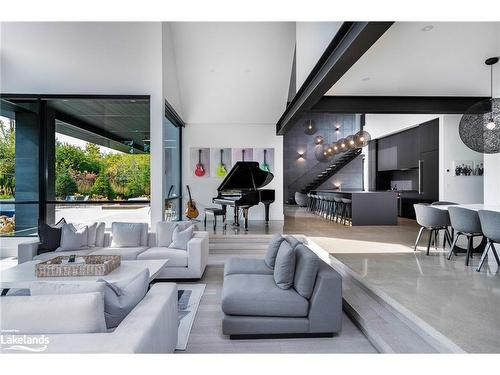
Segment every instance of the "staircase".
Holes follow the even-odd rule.
[[[331,177],[341,170],[345,166],[361,154],[362,151],[359,147],[358,149],[350,150],[338,155],[331,161],[329,166],[325,170],[318,174],[315,178],[299,190],[303,193],[307,193],[310,191],[315,189],[325,182]]]

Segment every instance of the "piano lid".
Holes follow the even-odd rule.
[[[274,177],[272,173],[264,171],[259,168],[259,163],[257,162],[238,161],[232,168],[217,189],[218,191],[225,190],[256,190],[270,183]]]

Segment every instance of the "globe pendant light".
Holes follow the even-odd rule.
[[[304,123],[304,133],[307,135],[314,135],[316,132],[317,131],[315,122],[314,121],[310,119]]]
[[[362,130],[360,131],[354,135],[354,140],[357,148],[358,147],[363,147],[367,145],[371,139],[371,137],[369,133],[366,131]]]
[[[315,137],[314,141],[315,145],[319,145],[323,144],[324,140],[322,136],[319,135]]]
[[[500,98],[493,98],[493,65],[499,61],[499,57],[493,57],[486,60],[485,64],[490,66],[490,99],[484,100],[477,103],[470,107],[460,120],[459,129],[459,134],[461,139],[466,146],[475,151],[488,154],[500,152]]]

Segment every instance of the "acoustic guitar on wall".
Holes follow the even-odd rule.
[[[265,148],[263,152],[264,153],[263,158],[263,163],[261,164],[261,168],[263,171],[270,172],[270,168],[268,164],[267,163],[266,157],[267,155],[267,151]]]
[[[186,185],[188,192],[189,198],[185,212],[185,216],[189,219],[194,219],[198,217],[199,216],[199,212],[196,206],[196,203],[192,199],[191,193],[189,185]]]
[[[200,148],[198,151],[199,156],[198,161],[198,162],[195,167],[195,171],[194,172],[196,176],[201,177],[205,175],[205,170],[203,165],[201,161],[201,157],[202,151]]]
[[[220,151],[220,163],[219,163],[216,171],[216,175],[220,177],[226,176],[227,174],[227,170],[223,162],[223,155],[224,151],[222,148]]]

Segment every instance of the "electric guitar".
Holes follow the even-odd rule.
[[[269,165],[268,165],[266,160],[267,150],[264,149],[264,157],[263,164],[262,162],[261,168],[263,171],[270,172],[270,168]]]
[[[223,154],[224,150],[222,148],[220,151],[220,162],[217,168],[216,173],[217,176],[222,177],[226,175],[227,174],[227,170],[223,162]]]
[[[205,172],[203,164],[201,162],[201,157],[202,149],[198,150],[199,156],[199,160],[195,167],[195,172],[194,172],[196,176],[201,177],[205,175]]]
[[[199,212],[196,207],[196,204],[192,199],[189,185],[186,185],[188,191],[189,197],[189,198],[185,212],[185,216],[189,219],[194,219],[199,216]]]

